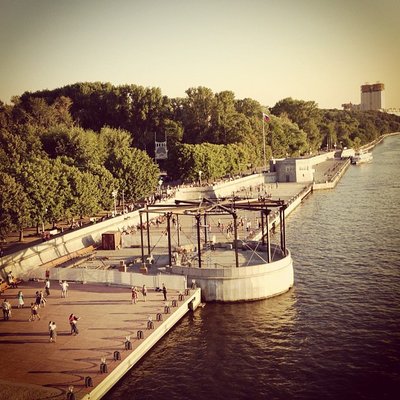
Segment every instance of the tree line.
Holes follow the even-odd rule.
[[[113,192],[117,191],[120,199],[122,192],[127,202],[135,202],[156,192],[161,168],[173,179],[184,181],[196,181],[200,170],[204,180],[213,180],[228,175],[235,175],[263,164],[265,142],[266,159],[290,156],[301,156],[315,152],[325,147],[358,147],[375,139],[382,134],[400,130],[400,117],[379,112],[355,112],[319,109],[315,102],[288,98],[282,100],[269,109],[251,98],[237,99],[232,91],[214,92],[206,87],[188,88],[185,98],[169,98],[161,93],[161,89],[130,85],[115,86],[109,83],[78,83],[53,90],[45,90],[14,97],[10,106],[0,102],[0,182],[2,189],[0,196],[0,234],[3,238],[11,230],[18,228],[23,239],[23,228],[75,218],[93,215],[99,211],[112,209]],[[154,141],[167,141],[168,159],[154,162]],[[271,120],[263,125],[262,114],[268,114]]]

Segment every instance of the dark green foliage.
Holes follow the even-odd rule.
[[[375,139],[384,133],[400,131],[400,117],[380,112],[352,112],[336,110],[320,110],[315,102],[285,98],[269,110],[253,99],[236,99],[232,91],[223,91],[215,94],[207,87],[188,88],[185,98],[170,99],[162,95],[161,89],[130,85],[115,86],[109,83],[85,82],[66,86],[58,89],[24,94],[13,99],[13,105],[0,104],[0,177],[2,188],[0,199],[0,232],[3,236],[11,229],[19,229],[22,237],[24,227],[29,224],[56,223],[60,220],[92,215],[100,210],[111,210],[113,206],[113,191],[118,190],[117,201],[135,202],[156,192],[161,167],[173,178],[189,182],[197,181],[212,182],[224,176],[236,175],[263,165],[264,159],[264,139],[266,162],[272,157],[302,156],[322,148],[345,147],[358,147]],[[154,163],[154,141],[167,139],[168,159]],[[270,114],[270,122],[263,123],[262,113]]]

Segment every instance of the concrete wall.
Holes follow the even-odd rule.
[[[183,292],[187,287],[186,277],[182,276],[176,276],[168,274],[147,275],[139,273],[123,272],[116,270],[101,270],[82,268],[52,268],[50,271],[50,279],[60,281],[64,280],[87,283],[105,283],[111,285],[122,285],[130,287],[134,286],[141,287],[145,284],[149,288],[162,287],[163,282],[168,289],[178,290]]]
[[[348,159],[344,165],[336,174],[331,181],[328,181],[324,183],[313,184],[313,190],[318,190],[331,189],[335,187],[347,169],[350,165],[350,159]]]
[[[289,251],[288,256],[278,261],[267,264],[262,264],[236,268],[235,267],[214,269],[202,268],[192,268],[175,266],[171,267],[171,272],[175,274],[186,275],[189,286],[194,278],[196,285],[202,289],[202,296],[205,301],[230,302],[236,302],[262,299],[274,296],[288,291],[294,284],[293,262]]]
[[[123,230],[129,226],[133,226],[139,223],[139,211],[134,212],[113,218],[100,223],[95,224],[57,236],[50,240],[6,256],[2,257],[2,266],[4,271],[12,270],[15,276],[25,279],[32,277],[32,273],[35,274],[34,269],[39,266],[53,260],[81,250],[87,246],[100,244],[102,239],[102,233],[112,230]]]
[[[182,187],[177,190],[176,194],[176,198],[184,200],[198,200],[203,197],[215,198],[231,196],[233,192],[239,191],[250,186],[254,186],[266,183],[272,183],[276,182],[276,173],[266,173],[264,174],[254,174],[250,175],[230,181],[228,180],[216,183],[212,186],[192,187]]]

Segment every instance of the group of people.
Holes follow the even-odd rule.
[[[50,296],[50,282],[49,275],[46,271],[46,276],[44,288],[45,289],[36,291],[35,296],[35,300],[31,303],[30,308],[31,312],[28,321],[31,322],[42,319],[39,312],[40,308],[45,307],[47,301],[46,297]],[[79,335],[78,325],[77,323],[80,318],[72,313],[68,319],[70,326],[70,331],[71,335]],[[9,300],[5,298],[2,303],[3,318],[6,322],[10,319],[12,312],[12,306]],[[49,342],[55,343],[57,338],[57,326],[55,321],[50,321],[48,325],[49,338]],[[59,282],[61,289],[61,297],[65,299],[68,295],[68,290],[69,286],[68,282],[64,280]],[[20,309],[25,307],[25,301],[23,292],[20,289],[17,294],[17,308]],[[8,280],[11,279],[7,275]]]
[[[131,288],[131,300],[132,304],[136,304],[138,300],[138,295],[139,291],[136,286],[135,286]],[[144,284],[141,289],[140,291],[142,295],[144,303],[145,301],[146,303],[147,295],[147,288],[145,284]]]
[[[131,289],[131,300],[132,304],[136,304],[138,300],[138,295],[139,291],[136,286],[133,286]],[[146,302],[147,296],[147,288],[145,284],[144,284],[140,290],[143,298],[143,301]],[[164,301],[167,301],[167,290],[165,285],[163,282],[162,287],[163,288],[155,291],[163,291]]]
[[[46,296],[50,296],[50,279],[46,275],[44,290],[38,290],[35,294],[35,301],[30,303],[31,313],[29,318],[29,322],[41,319],[39,309],[46,306]],[[79,318],[75,314],[71,313],[68,319],[70,327],[70,335],[79,335],[78,322]],[[55,321],[50,321],[48,325],[49,338],[49,342],[55,343],[57,338],[57,326]],[[5,298],[2,304],[3,316],[5,321],[10,320],[12,309],[11,303]],[[67,281],[64,280],[59,282],[61,289],[61,297],[64,298],[68,296],[68,289],[69,285]],[[24,308],[25,304],[23,291],[19,290],[17,296],[18,304],[18,308]],[[131,287],[132,304],[137,303],[139,290],[135,287]],[[144,283],[140,291],[145,302],[146,302],[148,289]],[[157,288],[156,291],[162,292],[164,297],[164,301],[167,301],[167,290],[165,284],[162,284],[162,289]]]

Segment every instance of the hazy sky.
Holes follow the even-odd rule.
[[[11,96],[30,91],[55,88],[82,81],[97,81],[158,87],[169,97],[186,97],[185,91],[190,87],[205,86],[215,91],[232,90],[238,100],[249,97],[259,101],[262,105],[271,106],[285,97],[316,101],[321,108],[340,108],[343,102],[360,103],[360,86],[365,83],[381,82],[385,84],[386,107],[400,107],[400,0],[132,0],[0,0],[0,101],[9,102]]]

